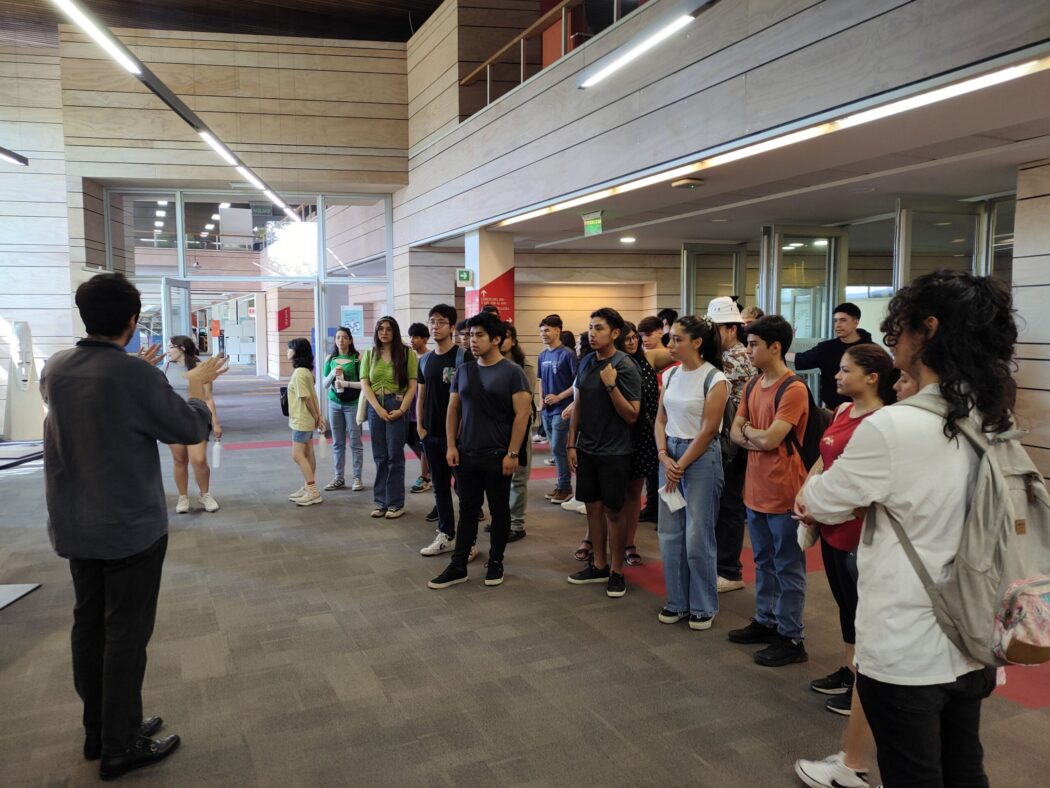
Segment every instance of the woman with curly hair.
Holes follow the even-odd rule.
[[[941,269],[917,279],[893,298],[881,327],[897,367],[917,382],[919,392],[909,399],[938,407],[944,416],[902,403],[881,409],[863,421],[832,468],[808,481],[796,500],[797,516],[807,522],[842,523],[854,519],[856,510],[875,505],[873,540],[859,545],[855,664],[857,691],[874,735],[880,772],[885,785],[987,785],[979,733],[981,703],[995,688],[995,671],[976,662],[950,642],[937,623],[931,601],[892,529],[891,518],[901,525],[936,583],[946,579],[960,543],[978,457],[959,431],[964,419],[989,434],[1010,428],[1017,387],[1012,376],[1017,329],[1009,290],[994,278]]]

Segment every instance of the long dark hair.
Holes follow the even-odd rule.
[[[293,350],[293,368],[305,368],[312,371],[314,363],[314,355],[312,346],[308,339],[301,337],[288,340],[287,347]]]
[[[187,370],[192,370],[199,362],[199,352],[194,342],[189,336],[181,335],[175,335],[169,339],[170,344],[180,349],[183,353],[183,362]]]
[[[513,340],[513,344],[509,352],[513,362],[524,369],[527,362],[526,357],[520,346],[516,329],[511,323],[505,323],[506,337]]]
[[[700,349],[701,360],[706,361],[722,371],[723,367],[720,333],[715,325],[709,318],[692,315],[687,315],[679,318],[675,321],[693,340],[700,339],[702,343]]]
[[[579,341],[578,360],[582,361],[582,359],[593,351],[590,345],[589,338],[589,334],[586,330],[579,334]]]
[[[336,336],[341,332],[345,333],[349,340],[349,346],[348,355],[352,358],[360,355],[355,346],[351,330],[349,328],[341,326],[335,332]],[[339,355],[339,349],[333,338],[333,345],[330,357],[330,359]]]
[[[905,331],[924,337],[917,358],[940,377],[940,392],[949,405],[943,433],[950,439],[958,435],[958,421],[967,417],[974,408],[979,411],[984,431],[999,432],[1010,429],[1016,396],[1013,355],[1018,333],[1010,291],[993,277],[977,277],[969,273],[942,269],[919,277],[893,297],[880,327],[890,348],[895,347]],[[930,336],[924,323],[928,317],[937,317],[938,329]]]
[[[382,347],[379,337],[379,329],[383,322],[389,323],[392,331],[393,337],[391,341],[390,353],[396,382],[400,390],[408,386],[407,358],[408,348],[402,341],[399,325],[393,316],[383,316],[376,321],[373,339],[374,343],[375,353],[381,353]]]
[[[630,355],[638,361],[647,361],[637,328],[633,322],[625,320],[623,329],[619,337],[616,342],[617,349],[627,352],[626,347],[626,338],[628,334],[634,333],[638,338],[638,344],[636,350],[633,354],[628,353]]]
[[[877,345],[871,344],[858,344],[847,349],[844,355],[848,355],[852,361],[862,368],[866,374],[874,374],[878,375],[877,394],[883,405],[889,405],[897,402],[897,395],[894,386],[900,376],[900,371],[894,368],[892,358],[887,352]]]

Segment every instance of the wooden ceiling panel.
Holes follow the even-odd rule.
[[[82,0],[83,5],[107,26],[144,29],[177,30],[255,35],[272,35],[351,40],[406,41],[440,4],[441,0],[224,0],[134,0]],[[56,23],[60,16],[48,0],[0,0],[0,46],[35,47],[57,47]]]

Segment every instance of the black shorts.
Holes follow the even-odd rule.
[[[409,420],[406,432],[406,439],[405,444],[418,458],[422,458],[422,446],[418,436],[417,423]]]
[[[623,508],[631,465],[631,455],[592,455],[577,449],[577,467],[576,500],[583,502],[600,502],[611,511],[618,512]]]
[[[844,644],[854,645],[856,639],[855,620],[858,601],[856,553],[840,550],[821,539],[821,550],[826,576],[834,598],[839,610],[840,628]]]

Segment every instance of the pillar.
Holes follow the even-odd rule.
[[[468,232],[465,237],[465,267],[473,271],[474,287],[467,289],[465,296],[467,316],[477,314],[484,305],[491,304],[498,308],[502,321],[514,322],[514,238],[512,234],[482,229]]]

